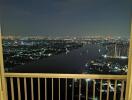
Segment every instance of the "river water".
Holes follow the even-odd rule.
[[[13,71],[18,72],[33,72],[50,73],[82,73],[83,68],[84,70],[85,64],[89,61],[99,59],[100,56],[101,58],[101,55],[105,52],[105,48],[98,44],[87,44],[80,48],[73,50],[66,54],[67,53],[64,53],[57,55],[46,58],[39,61],[32,62],[32,63],[21,66],[18,66],[13,69]]]

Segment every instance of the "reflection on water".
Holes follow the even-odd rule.
[[[100,61],[101,63],[105,65],[106,62],[102,56],[102,55],[106,53],[106,51],[105,47],[102,46],[98,44],[88,44],[78,49],[75,49],[67,53],[63,53],[58,55],[52,56],[48,58],[46,58],[42,60],[34,62],[30,64],[27,64],[23,66],[19,66],[13,69],[13,71],[22,72],[43,72],[60,73],[83,73],[87,66],[86,66],[88,62],[96,61]],[[119,62],[121,61],[117,59],[113,59],[108,62]],[[107,69],[107,66],[103,66],[104,69]],[[126,60],[122,63],[126,63],[127,62]]]

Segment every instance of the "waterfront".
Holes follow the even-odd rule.
[[[18,66],[14,67],[12,71],[19,72],[28,72],[51,73],[80,73],[99,74],[124,74],[124,72],[118,69],[123,69],[122,66],[126,66],[127,64],[127,59],[118,59],[110,58],[112,59],[103,58],[102,55],[104,55],[106,52],[105,47],[104,47],[99,44],[87,44],[77,49],[71,50],[71,51],[67,53],[63,53],[46,58],[45,58],[41,60],[35,61],[31,63],[20,66]],[[89,63],[93,62],[93,65],[91,65],[87,66],[87,63],[91,64]],[[95,66],[92,66],[96,64],[97,61],[99,63]],[[110,67],[109,63],[112,63]]]

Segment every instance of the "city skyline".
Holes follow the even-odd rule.
[[[20,34],[20,35],[29,33],[32,34],[55,35],[62,35],[60,36],[73,35],[97,35],[95,34],[105,35],[109,34],[115,36],[129,36],[130,26],[130,11],[131,9],[130,0],[99,0],[101,1],[95,0],[64,0],[27,0],[22,0],[24,1],[16,0],[2,0],[0,4],[1,11],[0,15],[2,20],[1,21],[3,28],[3,33],[6,34]]]

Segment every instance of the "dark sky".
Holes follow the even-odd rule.
[[[130,27],[130,10],[131,6],[132,6],[130,2],[132,0],[0,0],[0,10],[1,22],[3,25],[3,33],[6,34],[34,34],[55,35],[76,35],[103,34],[108,35],[106,34],[126,36],[129,35]]]

